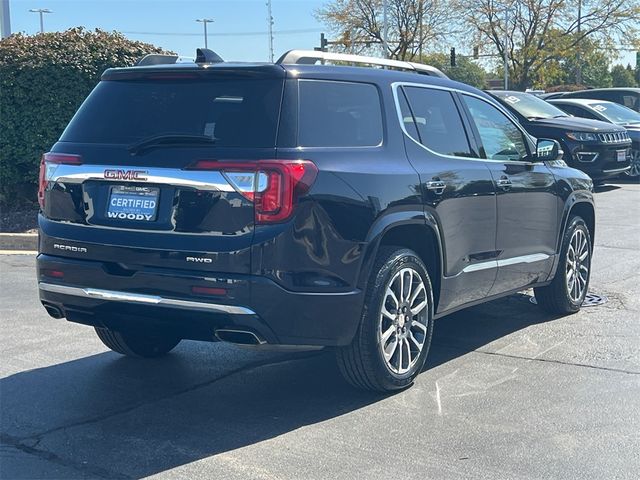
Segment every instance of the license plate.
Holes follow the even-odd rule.
[[[107,210],[107,218],[111,219],[141,221],[151,222],[156,220],[159,195],[159,188],[144,187],[138,186],[114,186],[110,188],[108,207]]]
[[[619,150],[621,151],[617,151],[617,161],[619,162],[623,162],[627,160],[627,155],[626,150]]]

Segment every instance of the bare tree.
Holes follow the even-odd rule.
[[[615,42],[637,43],[640,26],[640,0],[456,0],[452,0],[452,8],[459,13],[467,29],[468,36],[475,36],[479,45],[489,42],[502,58],[507,48],[513,86],[519,89],[530,86],[548,61],[560,59],[573,51],[578,51],[586,37],[610,48]],[[505,11],[509,11],[508,21],[505,25]],[[579,2],[581,14],[577,15]]]
[[[442,40],[450,33],[451,13],[445,0],[388,0],[388,20],[387,57],[403,60],[412,60],[433,44]],[[316,12],[317,18],[325,23],[331,32],[341,43],[334,48],[343,50],[361,53],[381,49],[383,42],[383,0],[334,0]]]

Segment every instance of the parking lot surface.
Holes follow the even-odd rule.
[[[437,321],[427,369],[407,391],[385,396],[353,390],[340,377],[331,352],[287,353],[243,349],[223,344],[183,342],[174,352],[159,360],[131,360],[106,350],[90,328],[49,318],[38,302],[33,255],[0,255],[0,363],[1,439],[0,478],[56,478],[301,479],[400,479],[516,479],[569,478],[638,479],[640,466],[640,184],[623,183],[601,187],[597,193],[597,225],[591,291],[608,296],[609,303],[563,318],[550,318],[529,301],[530,291],[460,312]]]

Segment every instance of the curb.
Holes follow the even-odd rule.
[[[32,251],[37,250],[38,237],[38,233],[0,233],[0,250],[25,250]]]

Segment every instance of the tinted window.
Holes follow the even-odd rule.
[[[469,144],[460,115],[450,92],[441,90],[416,87],[406,87],[404,88],[410,107],[413,121],[418,133],[417,140],[430,149],[440,154],[456,156],[473,156],[470,149]],[[406,126],[407,120],[406,114],[402,113]],[[407,128],[408,133],[412,131]]]
[[[382,142],[382,117],[379,93],[375,86],[368,84],[330,81],[299,80],[299,112],[298,145],[308,147],[335,147],[376,146]]]
[[[217,146],[270,147],[275,145],[276,128],[282,91],[282,80],[272,79],[250,79],[233,77],[224,79],[154,79],[101,81],[83,104],[61,137],[61,141],[95,143],[120,143],[129,144],[151,136],[163,134],[182,134],[205,135],[214,139]]]
[[[523,160],[528,154],[526,146],[526,141],[523,134],[509,118],[489,103],[476,98],[464,95],[463,97],[479,133],[483,146],[486,158],[500,160]]]

